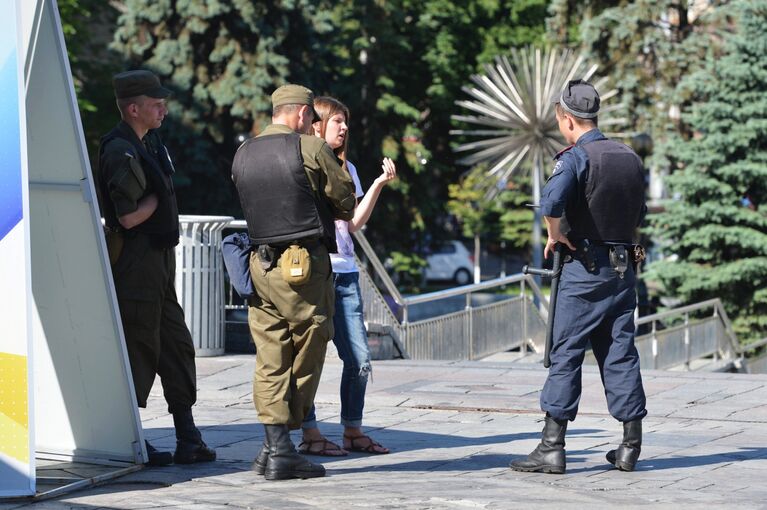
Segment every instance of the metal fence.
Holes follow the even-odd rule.
[[[438,292],[405,298],[400,293],[362,232],[354,232],[355,238],[364,255],[363,260],[358,260],[365,321],[370,325],[381,325],[389,333],[404,356],[416,359],[435,359],[446,360],[477,359],[497,352],[518,348],[542,352],[545,335],[545,319],[533,301],[532,295],[546,309],[547,301],[532,277],[520,274]],[[463,295],[466,305],[463,310],[437,317],[416,321],[409,321],[410,309],[415,305],[436,301]],[[507,286],[517,286],[517,292],[493,303],[476,306],[472,304],[472,296],[480,292],[492,292]],[[228,288],[226,310],[231,312],[247,308],[232,290]],[[227,223],[226,229],[244,229],[246,224],[241,219]],[[243,320],[232,317],[226,321],[234,327],[241,326]],[[380,283],[381,290],[374,280]]]
[[[636,337],[635,344],[639,353],[641,366],[645,368],[658,369],[677,369],[694,370],[698,369],[719,370],[739,370],[742,359],[742,349],[733,331],[728,317],[719,299],[713,299],[638,318],[635,322],[638,329],[645,325],[649,325],[650,332]],[[586,363],[596,363],[592,353],[588,353]]]
[[[415,359],[450,360],[477,359],[499,352],[517,348],[541,352],[545,336],[545,319],[534,303],[531,294],[546,308],[548,302],[532,277],[520,274],[479,283],[411,297],[402,297],[362,232],[353,233],[358,244],[366,258],[367,264],[360,262],[361,272],[360,284],[365,305],[364,310],[366,321],[389,326],[408,357]],[[409,320],[411,308],[415,305],[437,301],[462,296],[465,300],[465,306],[462,310],[417,321]],[[517,291],[493,303],[476,306],[472,302],[472,296],[478,293],[493,292],[511,286],[518,287]],[[384,296],[375,283],[372,274],[376,275],[388,297]]]
[[[416,359],[447,360],[478,359],[499,352],[518,348],[523,352],[542,352],[545,335],[548,301],[531,276],[519,274],[437,292],[407,297],[402,296],[362,232],[358,231],[353,234],[363,255],[358,259],[365,320],[368,324],[382,326],[391,336],[404,356]],[[667,369],[672,368],[715,370],[743,370],[743,349],[734,334],[728,317],[719,299],[714,299],[636,319],[636,327],[648,329],[649,333],[635,337],[643,368]],[[461,296],[466,305],[460,310],[421,320],[410,320],[413,306]],[[475,305],[472,298],[481,293],[493,293],[504,287],[506,296],[488,304]],[[230,290],[226,310],[245,309],[243,305]],[[245,228],[242,220],[227,223],[226,228]],[[586,362],[595,363],[593,355],[588,352]],[[510,285],[515,291],[509,293]]]

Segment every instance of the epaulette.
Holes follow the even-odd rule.
[[[574,147],[575,146],[574,144],[567,147],[556,154],[553,159],[556,160],[557,160],[566,152]]]

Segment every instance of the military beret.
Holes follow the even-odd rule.
[[[160,80],[154,73],[144,70],[137,70],[119,73],[113,77],[113,86],[116,98],[121,99],[145,95],[154,98],[167,98],[171,93],[171,91],[161,86]]]
[[[576,117],[586,119],[592,119],[597,117],[600,106],[600,98],[598,93],[594,87],[588,82],[581,80],[571,80],[567,84],[563,91],[559,95],[553,98],[552,102],[561,104],[564,110]]]
[[[287,84],[276,89],[271,96],[273,108],[284,105],[296,104],[299,105],[307,105],[311,107],[314,116],[313,123],[322,120],[314,108],[314,96],[313,91],[303,86],[292,84]]]

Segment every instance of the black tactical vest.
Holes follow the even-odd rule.
[[[239,148],[233,161],[232,176],[239,195],[251,242],[255,245],[270,244],[276,245],[309,238],[320,239],[332,252],[336,251],[335,231],[332,214],[327,203],[319,200],[310,183],[304,167],[300,144],[300,135],[295,133],[262,136],[250,139]]]
[[[99,157],[100,176],[98,185],[99,199],[106,226],[118,230],[123,230],[117,218],[102,168],[104,150],[108,142],[118,138],[127,141],[133,148],[133,156],[137,158],[146,176],[147,186],[142,199],[153,193],[157,195],[158,205],[154,213],[144,222],[130,229],[130,231],[145,233],[150,239],[151,245],[156,248],[171,248],[179,243],[179,224],[177,204],[172,178],[175,169],[166,148],[156,132],[150,131],[145,137],[146,145],[139,139],[131,127],[124,122],[120,123],[100,140]]]
[[[594,241],[631,243],[634,236],[634,232],[642,218],[645,203],[644,192],[645,182],[643,168],[640,158],[626,145],[610,140],[599,140],[585,144],[581,147],[588,155],[589,166],[584,191],[585,197],[580,196],[578,202],[567,205],[566,216],[570,227],[569,238],[573,240],[588,239]]]

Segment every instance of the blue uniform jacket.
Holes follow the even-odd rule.
[[[585,186],[589,165],[587,153],[581,148],[584,144],[595,141],[608,139],[596,128],[582,135],[575,144],[558,153],[554,158],[556,162],[551,176],[547,181],[543,189],[540,203],[542,215],[554,218],[561,218],[567,205],[585,196]]]

